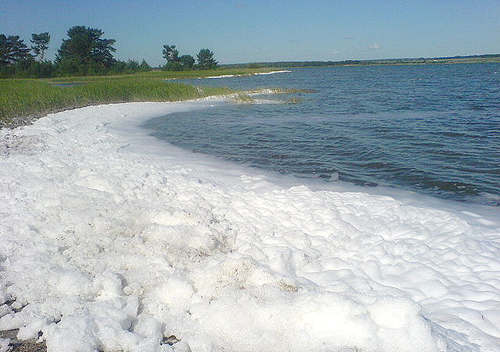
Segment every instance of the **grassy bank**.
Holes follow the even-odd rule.
[[[236,75],[253,74],[264,70],[240,69],[232,70],[198,71],[171,72],[165,71],[156,71],[133,75],[94,77],[68,77],[46,80],[24,79],[0,79],[0,127],[5,126],[22,124],[33,118],[39,117],[51,112],[72,108],[107,103],[142,101],[176,101],[200,98],[212,95],[228,94],[230,90],[223,88],[199,88],[164,80],[171,78],[184,78],[207,77],[217,75]],[[53,83],[78,82],[83,84],[67,87],[58,86]]]
[[[171,71],[155,70],[147,72],[133,74],[129,74],[109,76],[93,76],[71,77],[60,77],[49,79],[47,80],[51,82],[85,82],[107,80],[125,80],[132,77],[136,78],[159,79],[182,79],[203,78],[215,76],[230,75],[250,75],[268,72],[275,71],[278,69],[266,69],[258,68],[260,69],[244,68],[229,68],[227,69],[203,70],[179,71]]]
[[[199,98],[214,95],[228,93],[228,89],[214,88],[198,88],[191,86],[157,80],[151,80],[140,78],[129,78],[129,79],[93,81],[81,85],[69,87],[60,87],[45,81],[35,80],[0,80],[0,126],[5,125],[22,123],[23,119],[42,116],[50,112],[72,108],[107,103],[142,101],[173,101]]]

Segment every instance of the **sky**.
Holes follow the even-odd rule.
[[[415,0],[411,1],[385,0],[251,0],[157,0],[151,1],[107,0],[0,0],[0,33],[7,35],[19,35],[28,45],[32,33],[50,32],[51,38],[50,47],[46,55],[48,59],[53,59],[69,28],[78,25],[101,29],[105,33],[103,38],[116,39],[116,59],[145,60],[153,66],[165,64],[161,51],[164,44],[176,45],[181,55],[188,54],[195,57],[200,49],[207,48],[213,51],[220,64],[277,61],[302,61],[311,60],[328,61],[420,57],[436,57],[500,53],[500,0]]]

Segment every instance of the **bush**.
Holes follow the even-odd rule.
[[[162,69],[169,71],[181,71],[185,68],[184,67],[181,62],[168,62],[167,64],[162,67]]]

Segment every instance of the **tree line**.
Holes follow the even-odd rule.
[[[114,56],[116,39],[102,38],[104,34],[103,30],[82,26],[73,26],[67,32],[67,38],[63,39],[54,61],[45,59],[45,55],[50,43],[50,34],[46,32],[32,34],[29,48],[20,36],[0,34],[0,78],[14,77],[25,78],[45,78],[59,76],[84,75],[102,75],[146,72],[153,69],[144,59],[140,63],[135,60],[119,61]],[[197,56],[197,60],[190,55],[180,55],[175,45],[164,45],[162,52],[166,62],[160,69],[177,71],[199,69],[215,69],[218,64],[214,57],[214,53],[208,49],[201,49]]]
[[[195,59],[190,55],[185,55],[179,56],[179,52],[176,48],[176,45],[164,45],[162,53],[164,58],[168,61],[167,62],[163,69],[175,71],[190,70],[194,68],[201,69],[213,69],[217,67],[218,63],[214,58],[214,53],[208,49],[201,49],[197,56],[198,65],[195,66]]]

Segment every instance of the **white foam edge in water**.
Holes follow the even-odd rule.
[[[30,126],[0,131],[0,304],[0,330],[19,328],[19,339],[36,338],[41,331],[50,352],[109,350],[138,351],[281,351],[285,350],[322,351],[332,350],[355,351],[495,351],[500,347],[500,245],[498,208],[463,204],[391,189],[358,187],[340,182],[314,182],[246,168],[207,156],[190,153],[153,138],[137,126],[150,118],[174,112],[206,108],[219,103],[219,99],[179,103],[131,103],[91,107],[49,115]]]
[[[246,75],[224,75],[216,76],[200,77],[200,79],[212,79],[225,78],[229,78],[245,76],[251,76],[268,75],[282,73],[289,73],[293,71],[285,70],[278,70],[276,71],[266,72],[254,73]]]
[[[282,73],[289,73],[293,71],[285,70],[276,70],[278,71],[265,72],[246,74],[223,75],[213,76],[201,77],[191,78],[194,79],[201,79],[199,80],[206,79],[216,79],[225,78],[244,77],[251,76],[268,75]],[[165,80],[167,81],[172,80],[178,80],[179,78],[166,78]],[[190,79],[188,78],[181,78],[179,79]]]

